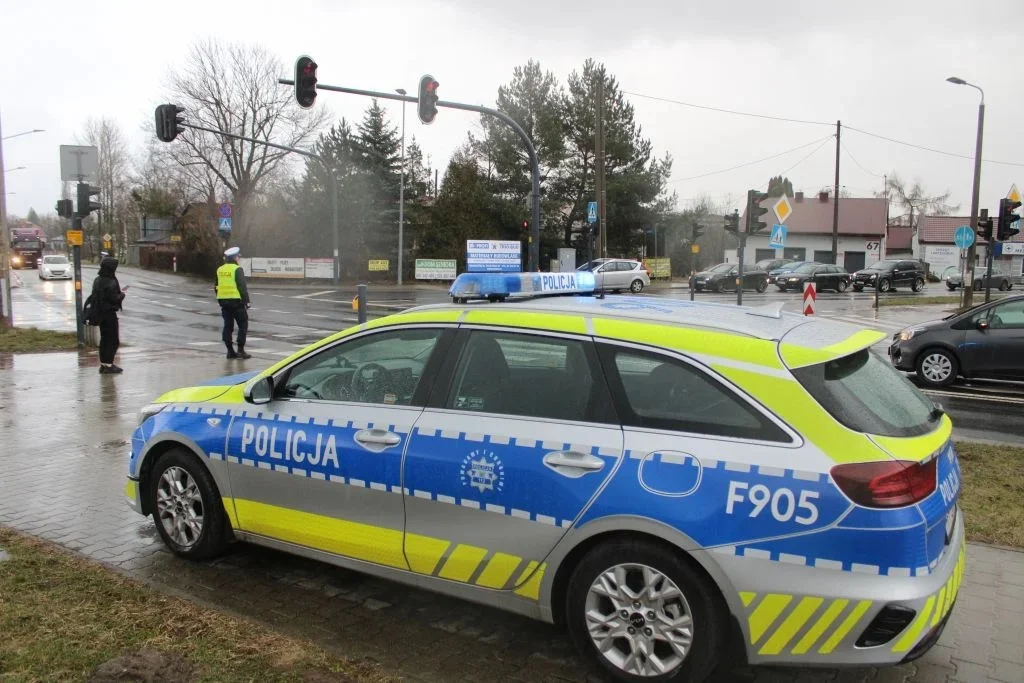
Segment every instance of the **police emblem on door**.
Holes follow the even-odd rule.
[[[504,472],[501,460],[493,453],[482,450],[474,450],[463,460],[460,470],[462,484],[477,489],[481,494],[491,491],[501,491],[503,487]]]

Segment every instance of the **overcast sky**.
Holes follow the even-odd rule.
[[[0,113],[4,137],[39,127],[46,131],[4,142],[5,168],[26,167],[6,174],[9,214],[49,213],[60,193],[58,145],[77,143],[88,116],[110,116],[120,123],[136,151],[152,132],[153,113],[170,70],[181,65],[192,42],[209,37],[262,43],[281,59],[285,78],[298,55],[306,53],[318,60],[320,82],[374,90],[415,89],[420,75],[430,73],[439,80],[441,98],[490,105],[516,66],[533,57],[562,81],[589,56],[604,61],[626,91],[658,155],[669,152],[675,158],[673,183],[683,205],[702,193],[736,204],[748,188],[763,188],[772,174],[787,174],[796,189],[814,193],[834,182],[834,121],[842,119],[841,184],[854,196],[867,196],[883,187],[883,175],[895,171],[937,193],[949,189],[964,214],[969,213],[979,92],[944,82],[953,74],[986,88],[985,159],[1018,164],[983,163],[981,205],[993,209],[1015,181],[1024,190],[1024,56],[1019,36],[1022,7],[1012,0],[894,0],[755,2],[748,0],[560,0],[335,1],[181,0],[171,3],[0,0],[3,35],[0,48]],[[442,109],[432,127],[420,125],[411,106],[407,111],[407,136],[415,135],[442,173],[451,153],[479,123],[468,113]],[[359,97],[320,92],[316,105],[356,120],[369,101]],[[697,109],[638,95],[829,124],[792,123]],[[847,125],[878,135],[969,157],[960,158],[919,150],[846,129]],[[784,153],[775,158],[727,172],[720,171]]]

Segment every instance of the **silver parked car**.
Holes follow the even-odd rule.
[[[650,285],[650,277],[640,261],[629,259],[621,259],[607,258],[593,260],[579,267],[576,271],[590,271],[595,274],[595,289],[616,292],[627,289],[634,293],[638,293]]]

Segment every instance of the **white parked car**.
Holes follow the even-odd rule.
[[[44,255],[39,266],[38,273],[40,280],[59,279],[73,279],[73,266],[66,256],[58,255]]]
[[[633,259],[621,259],[608,258],[593,260],[577,268],[577,271],[590,271],[594,273],[596,289],[616,292],[627,289],[634,293],[638,293],[650,285],[650,278],[648,273],[641,262]]]

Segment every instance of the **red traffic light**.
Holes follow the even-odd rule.
[[[440,84],[430,75],[424,75],[420,80],[418,92],[418,116],[422,123],[427,124],[432,123],[437,114],[437,108],[436,104],[438,101],[437,90]]]
[[[317,96],[316,87],[317,80],[316,73],[318,66],[316,62],[311,58],[307,56],[301,56],[296,62],[294,83],[296,100],[301,107],[306,108],[312,107]]]
[[[524,230],[528,230],[529,226],[529,222],[528,220],[524,220],[522,223],[522,226]]]

